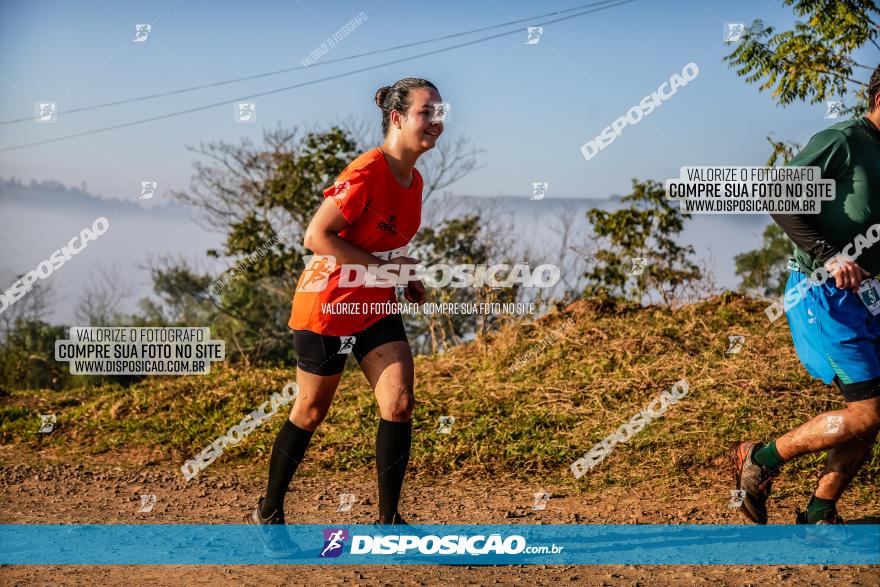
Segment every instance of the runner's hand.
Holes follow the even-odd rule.
[[[426,302],[426,291],[424,286],[420,280],[414,280],[409,282],[404,291],[404,297],[410,302],[420,304]]]
[[[862,281],[871,277],[871,275],[853,261],[844,259],[841,257],[834,257],[825,262],[825,268],[834,279],[836,287],[843,289],[857,290]]]

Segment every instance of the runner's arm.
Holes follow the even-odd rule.
[[[815,224],[813,215],[797,214],[771,214],[772,219],[779,225],[790,239],[801,249],[822,264],[841,252],[822,235]]]
[[[337,264],[355,264],[365,266],[383,264],[385,261],[367,252],[339,236],[339,232],[346,228],[348,224],[345,218],[331,198],[326,198],[310,222],[305,232],[303,244],[306,248],[318,255],[333,255]]]
[[[814,135],[807,144],[786,165],[791,166],[818,167],[823,179],[835,179],[842,174],[849,160],[849,149],[845,136],[838,129],[828,128]],[[817,215],[801,214],[770,214],[773,219],[799,248],[823,265],[840,252],[829,237],[821,233],[818,227]]]

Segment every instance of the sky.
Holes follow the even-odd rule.
[[[33,117],[35,101],[57,102],[60,115],[56,123],[0,124],[0,149],[228,100],[222,107],[62,142],[0,153],[0,177],[60,181],[105,197],[137,199],[143,179],[158,181],[158,198],[189,187],[196,155],[186,149],[202,142],[252,140],[259,144],[264,127],[322,128],[350,115],[380,125],[373,97],[377,88],[409,75],[433,81],[450,107],[443,141],[464,135],[480,150],[482,167],[450,188],[455,194],[528,196],[533,182],[549,182],[548,196],[601,198],[628,192],[632,179],[677,177],[681,165],[762,165],[768,154],[767,135],[803,142],[827,124],[824,105],[775,106],[770,96],[738,77],[721,59],[733,48],[723,43],[724,22],[751,22],[755,17],[782,28],[793,23],[792,9],[768,1],[641,0],[545,26],[537,44],[526,44],[525,22],[520,33],[256,99],[256,123],[234,123],[232,102],[239,97],[357,69],[499,32],[493,31],[251,81],[88,112],[65,114],[65,110],[295,66],[360,12],[367,19],[320,58],[318,62],[574,7],[587,2],[511,2],[480,0],[421,3],[386,0],[317,2],[130,1],[98,0],[26,2],[5,0],[0,5],[0,107],[3,120]],[[587,162],[579,148],[691,61],[699,66],[699,75],[637,125],[627,127],[614,143]],[[152,25],[146,42],[134,42],[136,23]]]

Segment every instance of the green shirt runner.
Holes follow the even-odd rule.
[[[835,200],[822,200],[820,214],[772,215],[796,243],[794,257],[801,271],[810,274],[841,251],[859,235],[864,235],[869,227],[880,222],[880,130],[868,119],[859,117],[837,123],[813,136],[805,147],[789,162],[788,166],[815,166],[820,168],[822,179],[835,179]],[[863,250],[855,262],[872,275],[880,274],[880,246],[872,246]]]

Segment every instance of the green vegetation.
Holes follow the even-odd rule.
[[[534,323],[514,325],[441,354],[417,357],[415,429],[412,474],[508,477],[568,484],[585,491],[611,485],[627,486],[642,483],[704,485],[727,473],[722,457],[730,441],[743,438],[767,439],[824,410],[840,407],[843,401],[830,388],[810,379],[797,360],[784,324],[768,326],[762,303],[732,293],[678,310],[583,300]],[[104,453],[123,464],[128,451],[154,450],[162,454],[157,459],[174,470],[290,381],[293,370],[225,367],[206,376],[149,378],[127,388],[112,384],[69,391],[23,391],[0,399],[0,441],[38,459],[56,455],[73,463]],[[329,416],[318,432],[302,473],[308,475],[371,468],[377,413],[374,399],[364,378],[355,367],[345,373]],[[627,443],[619,445],[596,469],[576,481],[568,469],[571,463],[682,377],[689,382],[689,394]],[[202,474],[236,464],[259,476],[283,415],[279,414],[236,446],[230,448]],[[817,455],[787,464],[783,490],[809,491],[824,459]],[[880,447],[852,485],[861,499],[876,499],[880,467]],[[508,367],[569,317],[575,325],[523,367],[513,370]],[[40,413],[56,413],[59,427],[50,435],[37,435]],[[742,352],[727,355],[729,334],[746,336]],[[451,435],[436,433],[440,415],[456,416]]]
[[[778,31],[759,20],[753,22],[733,51],[724,58],[749,83],[759,83],[760,90],[771,90],[773,98],[780,106],[802,101],[813,105],[832,99],[851,100],[844,108],[844,113],[859,114],[867,110],[869,99],[867,95],[867,80],[877,63],[858,63],[856,52],[869,44],[880,50],[877,40],[880,33],[880,11],[872,0],[850,0],[843,2],[832,0],[783,0],[784,5],[792,6],[795,16],[799,19],[791,30]]]
[[[586,272],[587,284],[585,294],[640,302],[647,296],[657,298],[668,307],[685,298],[685,290],[701,278],[701,272],[693,260],[695,252],[692,246],[680,246],[676,240],[689,216],[680,212],[679,207],[666,199],[663,185],[651,179],[643,182],[633,179],[633,192],[620,200],[629,206],[613,211],[594,209],[586,213],[597,239],[604,245],[595,254],[596,264]],[[643,259],[644,266],[633,272],[637,264],[633,259]]]
[[[739,254],[735,256],[736,272],[742,279],[740,287],[743,291],[756,293],[763,296],[783,296],[788,276],[787,259],[792,256],[792,244],[782,229],[777,224],[770,224],[765,228],[761,248]]]

